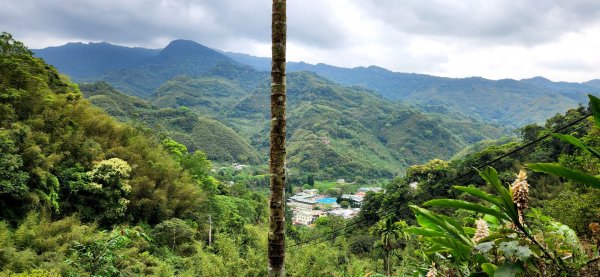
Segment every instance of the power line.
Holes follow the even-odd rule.
[[[475,178],[476,174],[472,174],[480,170],[497,162],[505,158],[521,151],[549,137],[554,133],[558,133],[572,126],[577,124],[591,116],[590,112],[577,119],[555,130],[532,141],[514,149],[476,168],[469,170],[462,174],[444,183],[440,183],[426,191],[414,196],[412,200],[416,199],[432,192],[443,186],[445,184],[450,184],[457,181],[462,178],[471,175],[471,177],[460,184],[464,184]],[[367,220],[364,219],[355,221],[345,226],[318,236],[316,236],[308,240],[296,243],[285,248],[289,248],[300,247],[304,245],[310,245],[322,242],[317,240],[326,238],[339,232],[357,225]],[[390,207],[375,213],[379,216],[383,215],[396,208],[394,205]],[[575,130],[578,130],[589,125],[585,124]],[[526,154],[532,153],[535,149],[535,147],[528,152]],[[552,140],[543,143],[543,145],[550,143]],[[406,205],[402,205],[402,208],[406,208]],[[518,156],[524,156],[524,154]]]

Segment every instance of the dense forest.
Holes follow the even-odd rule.
[[[260,144],[266,134],[266,126],[250,125],[245,131],[238,122],[266,113],[261,89],[249,90],[239,103],[229,94],[219,92],[241,88],[218,78],[181,78],[151,85],[159,92],[146,100],[126,95],[106,83],[75,84],[6,33],[0,35],[0,276],[266,276],[267,206],[268,189]],[[349,220],[333,216],[318,218],[312,227],[288,224],[286,270],[289,276],[547,276],[598,276],[600,270],[598,247],[600,214],[599,191],[600,103],[592,95],[589,107],[572,109],[547,119],[544,125],[532,124],[519,127],[518,138],[482,142],[449,159],[464,147],[485,138],[481,132],[505,133],[493,125],[481,123],[482,129],[450,117],[435,117],[401,104],[389,104],[361,88],[344,87],[311,73],[301,72],[289,77],[291,135],[288,160],[301,172],[323,171],[297,177],[289,191],[323,185],[311,179],[350,177],[357,183],[368,183],[367,177],[380,179],[384,192],[368,192],[358,217]],[[208,87],[221,102],[173,104],[165,92],[181,86],[179,101],[196,88]],[[252,166],[238,172],[215,164],[224,161],[246,161]],[[239,118],[223,112],[229,98]],[[442,137],[452,140],[432,150],[425,143],[442,141]],[[217,129],[220,138],[211,138],[204,128]],[[365,145],[362,136],[374,136],[373,144]],[[409,154],[420,149],[426,153],[416,159]],[[179,56],[172,55],[154,61],[154,65]],[[324,147],[322,136],[330,138],[331,147]],[[427,151],[445,153],[445,161]],[[348,188],[329,188],[338,195]],[[405,174],[394,172],[403,165]],[[147,74],[156,74],[148,64]],[[334,158],[325,162],[322,155]],[[410,132],[417,127],[424,132]]]

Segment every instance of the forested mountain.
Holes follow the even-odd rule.
[[[161,133],[183,144],[192,152],[200,150],[206,153],[207,157],[211,160],[257,164],[263,160],[252,146],[248,144],[247,140],[239,136],[235,131],[216,120],[195,113],[185,108],[159,108],[139,98],[121,93],[105,82],[89,84],[83,84],[79,86],[84,96],[94,105],[102,108],[108,113],[124,122],[139,123],[144,123],[156,132]]]
[[[489,125],[423,113],[411,107],[387,101],[360,88],[341,86],[313,73],[300,72],[288,74],[288,109],[289,165],[294,169],[298,169],[302,172],[312,172],[323,170],[336,177],[365,176],[388,176],[412,164],[420,163],[435,157],[450,158],[453,153],[467,145],[486,138],[497,138],[504,134],[503,129]],[[253,122],[264,122],[241,133],[248,133],[257,147],[266,151],[267,144],[269,97],[265,92],[269,83],[265,83],[234,107],[229,116],[234,124],[254,126]],[[258,129],[259,133],[249,133]]]
[[[377,66],[349,68],[345,68],[322,64],[313,65],[301,62],[288,62],[288,72],[311,71],[340,84],[350,86],[359,86],[375,91],[387,99],[395,101],[399,100],[416,106],[425,111],[434,110],[449,114],[460,113],[464,116],[489,122],[515,127],[534,122],[541,122],[546,118],[586,102],[586,93],[600,93],[600,87],[594,80],[584,83],[553,82],[542,77],[520,80],[505,79],[496,81],[477,77],[465,78],[445,78],[422,74],[393,72]],[[76,54],[84,52],[93,57],[103,55],[95,44],[69,44],[58,47],[36,50],[37,55],[48,60],[62,71],[74,77],[76,81],[80,80],[101,79],[105,80],[124,92],[143,97],[147,97],[164,82],[178,75],[194,76],[218,73],[222,76],[235,77],[239,71],[251,72],[255,75],[248,84],[268,76],[239,65],[244,64],[260,71],[269,71],[271,59],[230,52],[220,52],[190,41],[175,40],[161,51],[137,48],[114,47],[122,52],[116,56],[130,55],[136,59],[122,59],[122,63],[114,66],[102,59],[86,58],[84,66]],[[71,55],[64,54],[63,48],[72,51]],[[148,57],[141,62],[137,57]],[[89,72],[88,68],[99,68]],[[148,58],[151,53],[157,54]],[[106,71],[99,73],[100,68]]]
[[[77,43],[69,43],[65,45],[56,47],[51,47],[35,50],[36,55],[43,58],[48,63],[53,65],[58,68],[60,72],[65,73],[75,80],[80,81],[88,79],[94,79],[111,70],[117,70],[132,66],[157,55],[160,51],[160,49],[131,48],[122,46],[114,45],[105,42],[99,43],[92,43],[84,44],[79,42]]]
[[[432,158],[448,158],[464,147],[480,140],[497,138],[507,133],[502,128],[466,120],[460,120],[440,115],[425,114],[413,108],[384,100],[360,88],[343,87],[312,73],[291,73],[288,77],[289,126],[288,131],[289,154],[288,165],[294,174],[313,174],[320,178],[354,178],[359,176],[367,178],[390,177],[398,174],[409,165],[424,162]],[[191,150],[199,149],[207,153],[208,157],[221,161],[257,162],[259,151],[266,158],[268,149],[268,96],[265,92],[270,84],[266,80],[252,92],[247,92],[234,81],[218,77],[179,77],[166,82],[150,99],[152,104],[138,98],[120,93],[106,83],[82,84],[81,89],[92,103],[107,110],[110,114],[128,121],[134,120],[144,122],[183,143]],[[207,119],[206,115],[219,119],[236,130],[238,134],[214,119]]]
[[[478,77],[464,78],[445,78],[422,74],[393,72],[377,66],[349,68],[338,67],[320,63],[316,65],[290,62],[288,66],[288,71],[311,71],[343,85],[359,86],[373,90],[390,100],[401,100],[419,107],[425,110],[434,109],[443,109],[447,112],[459,111],[464,115],[488,122],[494,122],[516,127],[535,122],[541,122],[546,118],[575,107],[579,104],[587,102],[586,93],[600,93],[600,87],[593,85],[594,81],[582,83],[553,82],[542,77],[520,80],[505,79],[496,81]],[[234,53],[225,52],[225,54],[238,61],[262,70],[268,70],[269,59]]]
[[[506,134],[504,128],[483,123],[455,112],[434,108],[425,113],[409,106],[381,98],[374,92],[358,87],[344,87],[315,74],[299,72],[288,75],[289,89],[289,165],[295,174],[314,174],[322,178],[390,177],[400,173],[409,165],[424,162],[432,158],[449,158],[463,147],[484,139],[494,139]],[[266,158],[267,147],[269,74],[238,63],[218,52],[191,41],[178,40],[171,43],[156,56],[123,69],[113,70],[96,76],[126,93],[148,99],[146,103],[163,109],[155,112],[143,111],[120,106],[131,101],[105,85],[81,86],[84,92],[91,88],[103,87],[95,92],[105,95],[89,94],[93,103],[102,107],[116,116],[140,119],[154,127],[158,126],[193,150],[200,149],[216,160],[256,161],[256,150]],[[238,147],[223,148],[243,150],[236,154],[231,151],[217,154],[220,133],[227,134],[230,139],[219,142],[235,141]],[[237,138],[225,125],[229,126],[245,139]],[[157,122],[152,112],[166,117]],[[240,142],[248,139],[254,150]],[[224,124],[214,121],[206,121],[207,116]]]

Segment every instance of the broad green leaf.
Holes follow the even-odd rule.
[[[535,171],[548,173],[569,179],[576,182],[592,186],[596,188],[600,188],[600,178],[596,176],[591,175],[581,172],[564,167],[558,164],[550,163],[533,163],[526,165],[531,169]]]
[[[494,196],[482,191],[481,190],[474,187],[456,186],[454,186],[454,188],[460,191],[465,192],[485,200],[497,206],[501,206],[502,204],[502,199],[498,197]]]
[[[561,140],[571,144],[585,151],[589,152],[596,157],[600,159],[600,152],[589,147],[582,142],[577,138],[570,135],[560,134],[556,133],[551,135]]]
[[[484,206],[479,204],[474,203],[461,200],[449,199],[435,199],[426,202],[422,205],[427,206],[437,206],[448,207],[467,210],[478,212],[484,214],[488,214],[496,217],[499,219],[511,220],[506,215],[495,210]]]
[[[409,206],[417,216],[421,216],[425,219],[436,225],[441,229],[446,232],[447,232],[449,236],[457,240],[462,241],[465,245],[472,246],[472,243],[469,238],[468,239],[459,225],[458,230],[454,225],[435,213],[425,209],[419,207],[414,205],[409,205]]]
[[[506,213],[515,224],[519,224],[518,215],[516,208],[516,205],[512,202],[512,197],[508,189],[503,186],[502,185],[498,177],[498,175],[495,169],[491,167],[487,167],[487,168],[480,172],[480,174],[484,180],[490,184],[500,195],[503,202],[503,204],[498,206],[500,208],[506,212]]]
[[[488,276],[493,277],[496,270],[497,270],[497,266],[493,264],[489,263],[483,263],[481,266],[482,269]]]
[[[414,227],[413,225],[413,227],[409,227],[404,229],[405,232],[417,235],[425,236],[430,237],[441,237],[446,236],[445,233],[425,228]]]
[[[595,124],[598,127],[596,128],[600,128],[600,99],[597,97],[590,94],[588,96],[590,100],[590,104],[594,118]]]
[[[513,277],[517,275],[517,273],[519,273],[523,272],[523,268],[521,265],[508,262],[506,262],[499,267],[498,267],[494,273],[493,277]]]
[[[468,227],[463,227],[464,232],[468,235],[471,236],[473,236],[476,232],[476,228]]]

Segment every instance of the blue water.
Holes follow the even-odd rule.
[[[328,204],[332,204],[336,202],[336,198],[322,198],[315,201],[319,202],[317,203]]]

